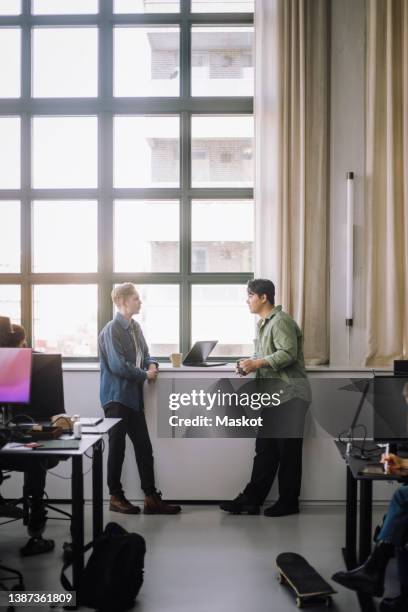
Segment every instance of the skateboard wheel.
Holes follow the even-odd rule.
[[[326,596],[325,602],[325,606],[327,607],[331,607],[332,605],[332,598],[333,597],[329,596],[327,598]]]
[[[297,597],[296,600],[296,605],[298,608],[302,608],[303,606],[303,600],[299,597]]]

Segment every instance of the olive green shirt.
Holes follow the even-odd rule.
[[[294,319],[282,310],[282,306],[274,306],[269,316],[259,321],[257,325],[257,337],[255,341],[255,358],[264,358],[270,365],[257,369],[256,374],[257,378],[275,379],[282,383],[281,403],[297,397],[309,402],[311,398],[311,391],[304,363],[303,348],[303,338],[302,333]]]

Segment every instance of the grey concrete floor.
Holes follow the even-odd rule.
[[[344,542],[344,507],[307,506],[300,515],[275,519],[262,516],[232,516],[219,511],[217,506],[186,506],[179,516],[127,516],[109,512],[105,507],[105,521],[114,520],[130,531],[138,532],[145,537],[147,548],[144,582],[135,608],[136,612],[235,612],[239,611],[264,612],[288,612],[296,609],[293,594],[277,582],[274,561],[279,552],[292,551],[303,555],[328,579],[333,572],[343,567],[341,549]],[[49,520],[45,535],[56,540],[55,552],[26,559],[19,558],[17,549],[24,544],[26,537],[21,521],[0,527],[0,563],[20,569],[24,574],[27,590],[59,590],[62,542],[68,539],[68,528],[65,522]],[[354,612],[359,610],[355,594],[339,586],[332,610]],[[91,507],[86,505],[87,527],[91,526]],[[377,520],[383,515],[383,509],[377,509],[373,520]],[[326,609],[313,607],[308,610]],[[87,539],[91,534],[87,528]],[[31,608],[38,611],[42,608]]]

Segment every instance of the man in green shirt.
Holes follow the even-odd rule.
[[[250,311],[260,317],[258,324],[255,353],[254,358],[242,359],[238,365],[238,371],[244,375],[255,372],[257,379],[270,379],[271,384],[278,383],[280,394],[280,406],[278,411],[272,412],[273,408],[269,407],[264,410],[263,416],[272,423],[276,417],[289,423],[290,438],[279,436],[281,422],[275,421],[277,426],[274,437],[257,437],[251,478],[244,491],[233,500],[221,504],[221,509],[234,514],[258,514],[270,490],[277,472],[279,487],[279,499],[275,504],[264,511],[265,516],[283,516],[299,512],[299,498],[301,485],[303,429],[305,416],[311,397],[310,388],[304,364],[302,333],[295,321],[279,306],[275,306],[275,286],[269,279],[255,279],[248,282],[248,297],[247,301]],[[281,431],[288,432],[285,425]]]

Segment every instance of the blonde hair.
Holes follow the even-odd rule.
[[[136,288],[133,283],[128,282],[117,285],[112,291],[111,296],[112,300],[115,305],[118,306],[122,300],[125,300],[132,295],[136,293]]]

